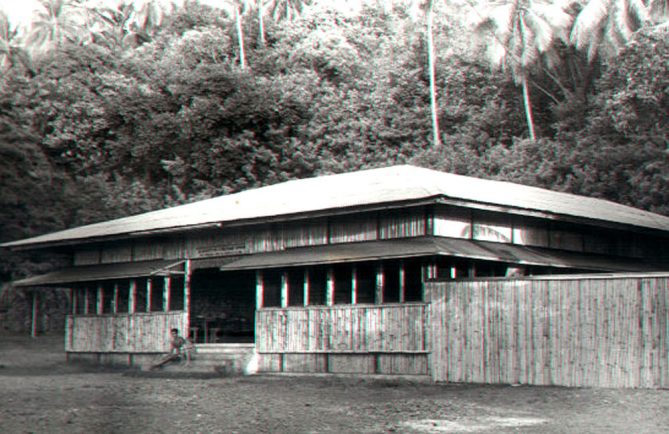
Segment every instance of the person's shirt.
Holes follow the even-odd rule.
[[[173,351],[177,353],[177,354],[181,353],[182,347],[186,344],[186,340],[183,337],[179,336],[175,336],[171,341],[171,351]]]

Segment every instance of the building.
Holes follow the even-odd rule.
[[[262,371],[368,372],[427,375],[430,349],[425,325],[426,311],[425,289],[427,280],[582,273],[663,271],[669,269],[669,218],[602,200],[515,184],[461,176],[412,166],[397,166],[292,181],[133,216],[84,226],[3,244],[9,250],[45,250],[71,255],[73,266],[14,282],[15,286],[43,288],[62,287],[72,290],[72,311],[67,320],[65,349],[69,356],[134,363],[164,350],[170,327],[186,330],[203,350],[209,345],[246,344],[256,348]]]

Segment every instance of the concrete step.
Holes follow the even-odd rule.
[[[234,375],[249,375],[257,372],[257,358],[254,344],[199,344],[191,353],[191,358],[190,362],[180,361],[168,364],[152,372],[154,373],[159,372],[165,375],[171,374],[180,375],[195,375],[199,374],[225,376]],[[144,371],[148,370],[143,368]]]
[[[195,353],[200,354],[240,354],[251,353],[255,351],[255,344],[195,344]]]

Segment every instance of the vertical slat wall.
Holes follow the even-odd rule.
[[[94,316],[67,315],[66,338],[66,352],[119,353],[140,353],[163,352],[169,348],[170,330],[177,327],[184,336],[187,322],[185,312],[166,312],[149,313]]]
[[[386,211],[379,214],[372,212],[355,215],[346,215],[302,221],[271,224],[225,230],[214,230],[190,234],[186,237],[175,237],[155,239],[144,239],[139,242],[115,242],[93,251],[86,250],[76,251],[75,256],[77,265],[101,263],[113,263],[162,259],[198,258],[280,251],[286,248],[302,247],[324,245],[330,243],[340,243],[423,236],[427,235],[425,210],[422,206],[403,210]]]
[[[431,374],[436,381],[576,386],[669,388],[668,341],[669,333],[668,308],[669,289],[667,277],[636,277],[590,278],[581,276],[573,278],[437,282],[428,283],[430,354]]]
[[[327,306],[293,307],[285,309],[268,308],[259,310],[256,315],[256,351],[260,353],[263,370],[302,372],[349,372],[389,374],[427,374],[427,359],[425,315],[426,311],[425,303],[373,306]]]

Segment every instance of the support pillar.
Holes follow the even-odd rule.
[[[146,298],[145,309],[147,313],[152,311],[152,299],[153,285],[152,278],[149,276],[146,281]]]
[[[404,261],[400,261],[399,266],[399,302],[403,304],[406,300],[406,274],[405,265]]]
[[[358,285],[357,276],[357,269],[355,265],[354,264],[352,268],[351,283],[351,303],[353,304],[357,304],[357,289]]]
[[[113,314],[117,314],[118,312],[118,308],[119,288],[119,284],[115,282],[113,289],[113,297],[111,305],[111,310]]]
[[[96,307],[96,314],[98,315],[102,315],[104,311],[104,289],[101,283],[97,288]]]
[[[327,271],[326,294],[326,298],[325,303],[327,306],[331,306],[334,304],[335,292],[335,284],[334,269],[329,267]]]
[[[289,285],[288,272],[284,271],[281,276],[281,307],[284,308],[288,307],[289,303]]]
[[[166,276],[164,277],[163,288],[163,310],[164,312],[168,312],[170,310],[171,306],[171,278],[170,276]]]
[[[72,302],[71,309],[71,313],[73,316],[77,314],[79,289],[77,288],[72,288],[71,291],[71,298]]]
[[[36,338],[37,332],[37,295],[36,291],[32,291],[32,306],[31,329],[31,336],[32,338]]]
[[[264,294],[264,283],[263,274],[261,270],[256,270],[256,310],[263,308]]]
[[[303,297],[303,302],[304,306],[308,306],[309,304],[310,282],[310,277],[308,268],[305,268],[304,272],[303,291],[304,292]]]
[[[384,275],[384,271],[383,264],[380,262],[377,267],[376,274],[376,280],[375,303],[377,304],[383,304]]]
[[[191,324],[190,317],[190,310],[191,288],[192,269],[191,265],[191,261],[189,258],[184,264],[184,283],[183,306],[185,317],[185,333],[189,333]]]
[[[132,314],[136,312],[136,297],[137,283],[134,279],[130,281],[129,291],[128,294],[128,314]]]
[[[87,286],[84,290],[84,314],[88,315],[90,312],[90,304],[89,289]]]

